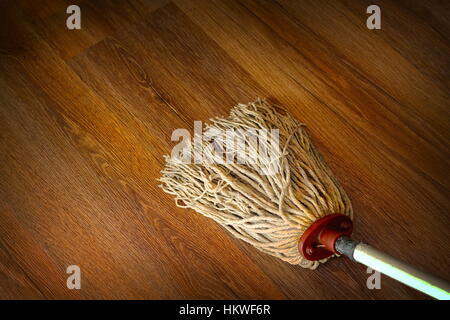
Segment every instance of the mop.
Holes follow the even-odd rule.
[[[248,243],[261,251],[287,262],[304,268],[315,269],[331,257],[343,255],[438,299],[450,299],[450,285],[446,281],[425,273],[381,252],[364,243],[351,239],[353,212],[349,198],[309,138],[305,126],[285,110],[262,99],[258,99],[251,103],[238,105],[231,109],[229,117],[216,117],[200,132],[195,133],[194,139],[188,139],[177,153],[165,156],[165,164],[160,180],[162,189],[175,197],[176,205],[183,208],[190,208],[218,223],[235,237]]]

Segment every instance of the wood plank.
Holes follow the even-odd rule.
[[[287,10],[292,12],[299,21],[314,30],[314,32],[324,39],[370,79],[381,87],[389,94],[397,99],[404,106],[409,117],[422,119],[424,122],[433,123],[433,127],[428,130],[448,134],[448,118],[441,116],[447,112],[446,103],[448,99],[448,90],[443,90],[439,82],[432,82],[403,55],[378,37],[376,32],[368,32],[361,18],[357,19],[356,14],[346,9],[342,3],[337,1],[325,6],[316,1],[305,1],[302,6],[298,6],[296,1],[279,1]],[[314,19],[319,13],[322,19]],[[448,56],[448,42],[445,51]]]
[[[67,7],[59,8],[53,14],[41,19],[32,19],[34,29],[38,32],[41,37],[64,59],[68,59],[80,53],[84,50],[104,39],[109,35],[129,27],[141,20],[147,15],[153,11],[163,6],[169,2],[168,0],[154,0],[150,1],[140,0],[128,1],[99,0],[95,1],[80,1],[79,5],[81,14],[81,30],[70,30],[65,27],[66,21],[69,15],[65,12]]]

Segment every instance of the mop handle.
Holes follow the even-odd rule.
[[[335,241],[335,249],[340,253],[345,255],[351,259],[382,273],[407,285],[415,289],[440,300],[450,300],[450,284],[446,281],[417,269],[364,243],[354,240],[346,236],[342,236]]]

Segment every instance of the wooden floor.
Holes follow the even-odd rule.
[[[270,299],[422,299],[427,297],[383,276],[380,290],[368,290],[366,268],[344,258],[334,259],[314,272],[293,266],[262,253],[229,235],[213,222],[189,210],[177,208],[172,198],[161,191],[157,182],[165,154],[175,145],[169,140],[175,128],[193,128],[193,121],[226,114],[231,106],[263,96],[285,107],[309,127],[309,132],[351,198],[355,211],[356,237],[442,278],[450,279],[450,216],[449,141],[450,9],[447,1],[381,1],[351,0],[343,1],[253,0],[249,1],[141,0],[137,1],[9,0],[0,4],[0,298],[75,299],[112,298],[161,299],[199,298]],[[66,29],[66,6],[75,3],[81,7],[82,30]],[[368,30],[366,8],[375,2],[382,8],[382,30]],[[66,269],[70,264],[81,267],[81,290],[68,290]]]

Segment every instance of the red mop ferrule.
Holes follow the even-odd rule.
[[[299,240],[299,250],[303,257],[308,260],[313,261],[324,259],[329,257],[337,252],[335,248],[335,243],[338,238],[342,236],[350,236],[353,230],[353,224],[351,220],[348,216],[341,214],[331,214],[317,220],[305,231]]]

